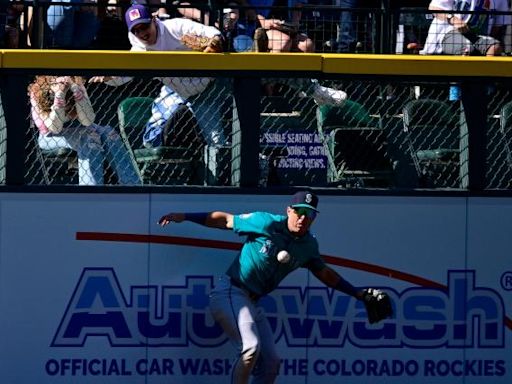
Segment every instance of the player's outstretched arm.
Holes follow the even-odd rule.
[[[233,229],[233,215],[227,212],[215,211],[213,212],[191,212],[187,213],[179,212],[171,212],[163,216],[159,219],[158,224],[163,227],[173,222],[176,223],[180,223],[184,221],[188,221],[209,227],[223,229]]]
[[[354,297],[360,301],[363,297],[364,291],[358,289],[341,277],[338,273],[328,266],[324,266],[324,267],[320,269],[312,272],[314,275],[327,286],[335,289],[342,292]]]
[[[393,311],[390,297],[384,292],[378,289],[371,288],[361,289],[357,289],[344,279],[336,272],[329,267],[325,266],[323,268],[313,271],[314,275],[325,284],[328,286],[352,296],[359,300],[362,300],[365,306],[369,323],[372,324],[393,316]]]

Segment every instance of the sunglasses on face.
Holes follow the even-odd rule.
[[[131,32],[135,35],[137,35],[147,30],[151,25],[151,23],[147,23],[145,24],[140,24],[132,28]]]
[[[313,220],[316,216],[317,212],[311,209],[302,207],[296,207],[298,208],[293,208],[294,211],[299,217],[304,216],[309,219]]]

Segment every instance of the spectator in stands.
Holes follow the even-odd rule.
[[[259,27],[254,34],[255,46],[255,51],[269,51],[273,53],[284,52],[314,52],[314,43],[307,35],[299,31],[299,25],[302,13],[299,9],[294,9],[291,13],[290,20],[285,20],[281,18],[274,18],[271,7],[276,4],[274,0],[242,0],[241,4],[245,6],[253,6],[256,8],[247,10],[246,14],[249,21],[255,21]],[[288,8],[299,8],[308,1],[294,1],[288,1]],[[283,18],[289,17],[285,14]]]
[[[101,126],[94,123],[95,115],[81,77],[75,76],[37,76],[28,88],[31,106],[31,116],[39,132],[38,143],[41,149],[72,148],[77,152],[78,158],[79,185],[92,185],[103,184],[104,160],[108,159],[115,170],[120,184],[129,185],[135,185],[140,184],[140,178],[129,153],[118,133],[112,128],[108,126]]]
[[[99,0],[98,3],[99,4],[97,16],[98,17],[99,25],[95,40],[92,44],[91,48],[101,50],[128,50],[130,47],[129,43],[126,39],[127,29],[123,19],[124,12],[130,5],[130,0]]]
[[[356,16],[354,12],[354,9],[361,7],[360,0],[335,0],[333,4],[344,9],[340,14],[340,19],[337,42],[337,53],[355,53],[357,41],[357,25]]]
[[[20,17],[24,10],[24,4],[13,4],[12,1],[3,0],[0,4],[0,45],[2,48],[13,49],[19,48],[20,26]]]
[[[192,20],[208,25],[210,24],[210,20],[209,7],[211,2],[208,0],[196,0],[192,1],[174,1],[173,4],[174,6],[171,12],[168,12],[171,18],[174,17],[185,17]],[[217,1],[214,3],[220,3],[218,5],[222,6],[223,1]]]
[[[58,2],[68,3],[71,5],[50,5],[47,11],[47,27],[45,31],[45,43],[48,48],[77,49],[86,49],[90,47],[94,40],[99,27],[99,21],[97,15],[97,7],[89,5],[95,1],[92,0],[59,0]],[[50,0],[52,3],[58,1]]]
[[[457,8],[457,3],[450,0],[431,0],[429,9],[435,11],[445,11],[440,13],[434,13],[434,18],[430,27],[424,48],[420,53],[425,54],[468,55],[495,56],[501,55],[503,51],[502,43],[506,27],[510,22],[510,15],[489,15],[488,11],[509,11],[507,0],[470,0],[461,3],[464,7],[463,11]],[[473,11],[473,13],[464,13],[464,11]],[[475,13],[481,10],[483,13]]]
[[[163,142],[162,134],[166,123],[178,110],[181,105],[186,104],[191,107],[207,144],[215,146],[224,144],[225,140],[220,110],[224,98],[219,96],[226,94],[225,90],[218,80],[210,78],[167,78],[159,79],[164,83],[159,97],[154,101],[152,109],[153,114],[147,125],[143,138],[144,146],[149,147],[161,146]],[[210,38],[219,44],[208,46],[204,52],[211,52],[221,47],[221,33],[217,28],[198,23],[186,18],[174,18],[163,21],[151,14],[149,9],[141,5],[135,4],[128,9],[125,16],[129,31],[129,39],[132,46],[131,51],[188,51],[192,49],[182,42],[183,36],[188,35]],[[108,85],[115,86],[123,84],[133,79],[129,77],[103,77],[99,76],[89,80],[95,82],[104,82]]]
[[[226,44],[226,51],[243,52],[252,51],[254,47],[253,37],[256,28],[254,23],[248,23],[248,21],[244,11],[240,9],[242,1],[228,1],[223,8],[223,14],[221,30],[224,36]],[[265,50],[267,50],[269,46],[265,46]]]
[[[329,104],[330,105],[342,105],[348,96],[344,91],[321,86],[317,80],[305,79],[294,79],[264,79],[269,82],[265,85],[272,88],[272,84],[276,83],[284,84],[290,87],[303,92],[307,95],[312,96],[319,105]],[[236,8],[229,8],[229,12],[226,13],[230,20],[238,22],[240,19],[240,14]],[[240,51],[247,50],[247,46],[245,43],[234,40],[234,46],[235,50]],[[242,5],[246,2],[242,1],[235,2],[231,1],[225,5],[234,7]],[[196,18],[200,13],[195,13]],[[190,13],[190,17],[195,14]],[[268,90],[268,94],[273,91]]]
[[[214,23],[217,28],[223,33],[225,45],[224,50],[227,52],[241,52],[253,50],[253,36],[255,29],[253,25],[247,23],[247,20],[240,11],[241,1],[218,0],[215,3],[216,10],[222,10],[222,19]],[[185,17],[204,24],[209,25],[211,16],[209,10],[210,1],[204,0],[200,1],[194,1],[193,5],[198,8],[189,7],[192,3],[188,1],[173,2],[176,7],[174,13],[170,10],[170,17]]]

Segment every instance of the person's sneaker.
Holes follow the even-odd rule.
[[[254,33],[253,44],[253,49],[251,49],[255,52],[268,52],[268,39],[266,31],[264,28],[257,28]]]
[[[340,106],[344,104],[348,97],[344,91],[326,87],[316,84],[313,94],[313,98],[318,105],[325,105]]]

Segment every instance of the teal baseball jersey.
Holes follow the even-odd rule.
[[[227,275],[240,282],[254,293],[260,295],[267,294],[277,287],[280,282],[291,272],[298,268],[303,267],[314,259],[321,261],[317,239],[309,232],[300,238],[289,232],[287,225],[287,216],[277,215],[265,212],[254,212],[234,216],[233,231],[242,236],[247,236],[240,252],[227,271]],[[291,256],[288,262],[279,262],[276,255],[283,250],[288,252]]]

